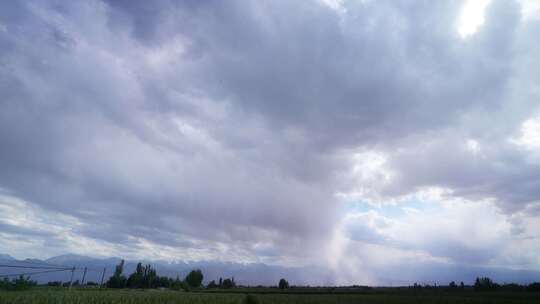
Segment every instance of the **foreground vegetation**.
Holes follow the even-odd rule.
[[[527,285],[509,284],[499,285],[487,277],[477,278],[473,286],[467,286],[463,283],[451,282],[447,285],[422,285],[416,284],[406,287],[377,287],[359,286],[337,287],[312,287],[290,286],[287,280],[281,278],[277,285],[272,287],[253,287],[237,286],[233,278],[213,280],[204,286],[203,281],[203,273],[199,270],[192,270],[183,279],[158,276],[154,268],[149,265],[138,264],[134,272],[127,276],[123,275],[124,261],[121,261],[117,266],[113,275],[103,284],[84,282],[50,282],[40,286],[29,277],[20,276],[11,280],[6,277],[0,281],[0,304],[28,303],[33,304],[57,303],[70,304],[103,304],[107,303],[124,304],[192,304],[204,304],[209,303],[226,304],[231,303],[254,304],[262,303],[273,304],[303,303],[328,304],[338,303],[391,304],[421,303],[426,304],[456,304],[467,303],[472,304],[501,303],[540,303],[540,283],[536,282]]]
[[[240,303],[245,296],[237,294],[206,294],[179,292],[176,291],[138,290],[77,290],[55,289],[49,288],[38,288],[23,292],[0,292],[0,303],[5,304],[22,304],[26,303],[31,304],[61,303],[66,304],[108,304],[112,303],[119,304],[164,304],[168,303],[183,304],[202,304],[211,303],[232,304]]]
[[[243,293],[221,292],[217,291],[210,293],[203,290],[199,292],[187,292],[166,290],[102,289],[74,289],[70,290],[63,288],[34,288],[24,292],[0,291],[0,303],[5,304],[27,303],[32,304],[58,303],[71,304],[104,304],[108,303],[125,304],[204,304],[208,303],[225,304],[233,303],[244,304],[285,304],[292,303],[301,304],[305,303],[326,304],[338,303],[343,304],[353,303],[378,304],[398,304],[415,303],[434,304],[438,303],[453,304],[467,303],[472,304],[497,303],[537,303],[540,298],[540,293],[532,292],[480,292],[471,290],[454,292],[446,290],[418,290],[393,288],[375,288],[369,291],[361,290],[336,293],[324,293],[320,290],[316,293],[301,293],[281,291],[281,293],[260,289],[243,289],[244,292],[252,292],[248,295]]]

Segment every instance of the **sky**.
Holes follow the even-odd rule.
[[[540,39],[540,5],[535,1],[377,1],[373,0],[249,1],[84,1],[1,1],[0,14],[0,252],[19,258],[44,258],[68,252],[96,257],[119,256],[132,259],[239,262],[291,266],[325,265],[334,276],[336,284],[383,284],[415,281],[415,274],[454,268],[456,274],[472,268],[540,271]],[[406,275],[400,269],[406,266],[415,270]]]

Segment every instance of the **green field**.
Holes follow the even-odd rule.
[[[160,303],[197,304],[216,303],[221,304],[246,303],[246,294],[241,293],[160,291],[156,290],[73,290],[37,288],[32,290],[19,292],[0,292],[0,304],[22,304],[26,303],[37,304],[51,304],[55,303],[78,304],[154,304]],[[398,291],[376,291],[367,293],[345,294],[305,294],[285,293],[279,294],[274,292],[255,294],[251,295],[256,299],[250,303],[272,304],[287,303],[305,304],[312,303],[316,304],[337,303],[378,303],[398,304],[403,303],[445,303],[449,304],[458,303],[484,304],[493,303],[540,303],[540,294],[528,292],[491,292],[483,293],[470,291],[464,292],[450,292],[444,291],[422,292]]]

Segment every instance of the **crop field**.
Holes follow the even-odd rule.
[[[315,304],[338,303],[346,304],[351,303],[379,304],[422,303],[426,304],[435,303],[455,304],[462,303],[478,304],[499,303],[539,303],[540,294],[536,293],[508,292],[503,293],[491,292],[484,293],[470,292],[422,292],[418,293],[408,292],[375,292],[356,294],[304,294],[286,293],[282,294],[272,293],[250,294],[250,297],[242,293],[196,292],[125,290],[60,290],[40,288],[28,291],[18,292],[0,292],[0,304],[50,304],[54,303],[71,304],[183,304],[205,304],[213,303],[220,304],[247,303],[276,304],[306,304],[311,303]]]
[[[5,304],[20,304],[24,303],[35,304],[51,304],[55,303],[72,304],[159,304],[166,304],[170,303],[187,304],[205,304],[210,303],[233,304],[240,303],[245,295],[237,294],[215,294],[189,293],[173,291],[160,291],[150,290],[146,291],[132,290],[117,290],[95,291],[74,290],[70,291],[64,290],[39,290],[35,290],[19,292],[0,292],[0,303]]]

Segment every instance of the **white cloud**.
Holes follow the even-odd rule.
[[[519,2],[521,6],[521,11],[522,15],[525,20],[530,19],[536,19],[540,18],[540,2],[536,0],[519,0]]]
[[[489,4],[491,0],[467,0],[464,4],[459,17],[458,26],[458,31],[462,38],[466,38],[474,34],[478,29],[478,28],[484,24],[484,12],[486,8]]]
[[[322,3],[331,9],[335,11],[339,14],[342,15],[346,13],[348,11],[347,10],[344,5],[344,1],[342,0],[320,0],[321,4]]]
[[[501,258],[501,253],[508,247],[508,241],[512,238],[510,225],[507,216],[499,211],[492,201],[472,201],[444,198],[439,201],[425,202],[418,206],[416,202],[410,207],[415,200],[400,203],[403,213],[382,215],[383,209],[373,208],[366,212],[355,211],[344,218],[344,234],[350,239],[366,243],[374,243],[383,246],[406,250],[421,251],[434,258],[440,258],[457,263],[479,263],[487,266]],[[532,232],[528,227],[527,231]]]
[[[478,155],[478,154],[480,151],[480,145],[477,140],[472,139],[468,139],[466,142],[467,147],[471,152],[474,155]]]
[[[516,144],[528,150],[535,151],[540,150],[540,117],[535,117],[526,120],[521,124],[520,133],[519,137],[512,139],[511,141]]]
[[[503,213],[491,201],[470,201],[459,199],[440,198],[441,200],[426,201],[418,207],[415,200],[401,202],[403,213],[397,214],[390,213],[385,215],[385,209],[380,207],[372,207],[367,211],[352,211],[343,218],[339,229],[334,238],[333,251],[329,254],[335,257],[334,268],[348,278],[354,278],[358,281],[369,283],[384,281],[388,283],[389,278],[381,277],[381,273],[386,273],[388,265],[402,265],[422,263],[433,263],[447,267],[456,267],[457,265],[509,267],[513,269],[540,269],[540,260],[537,259],[539,251],[537,230],[538,216],[528,218],[522,235],[513,235],[510,217]],[[415,207],[413,212],[408,212],[410,203]],[[395,283],[410,283],[411,281],[403,281]]]
[[[348,187],[345,191],[337,192],[336,196],[345,200],[350,201],[362,199],[371,201],[376,204],[380,199],[378,196],[378,189],[383,187],[391,181],[392,177],[392,170],[386,165],[387,161],[387,157],[382,153],[375,151],[362,151],[345,156],[350,160],[350,170],[344,174],[344,178]]]

